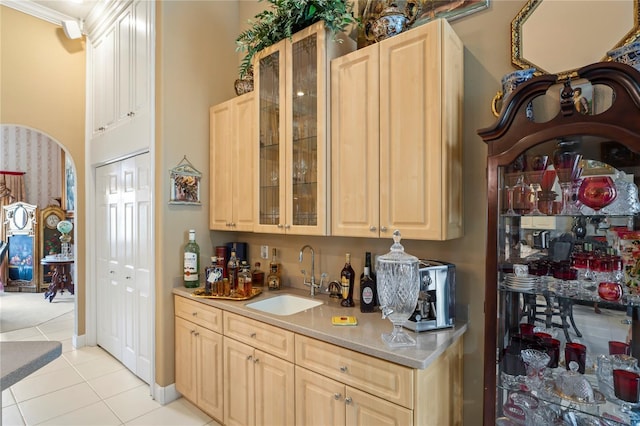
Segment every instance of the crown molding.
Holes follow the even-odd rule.
[[[61,25],[62,21],[67,20],[73,20],[78,21],[77,18],[72,17],[48,8],[37,3],[27,0],[0,0],[0,5],[9,7],[16,10],[46,21],[56,25]]]

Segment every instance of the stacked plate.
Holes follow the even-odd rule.
[[[530,290],[535,288],[538,281],[538,277],[533,275],[521,276],[517,276],[513,274],[507,274],[505,278],[505,286],[512,289],[517,290]]]

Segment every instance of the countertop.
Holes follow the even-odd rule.
[[[5,341],[0,343],[0,368],[1,376],[0,381],[2,390],[6,389],[55,359],[61,355],[62,351],[62,346],[61,342],[55,341]]]
[[[383,319],[379,310],[373,313],[361,313],[358,306],[351,308],[341,307],[336,299],[330,299],[327,294],[316,295],[314,299],[323,301],[323,305],[301,312],[286,316],[273,315],[247,307],[247,304],[284,294],[290,294],[310,298],[308,291],[290,288],[274,291],[270,291],[264,288],[262,293],[249,300],[239,301],[196,297],[192,295],[193,289],[181,288],[173,288],[174,295],[183,296],[220,309],[240,315],[329,343],[412,368],[425,369],[434,361],[452,344],[467,331],[467,321],[457,320],[454,327],[417,333],[404,329],[418,341],[415,347],[390,349],[381,339],[381,334],[390,332],[394,325],[387,319]],[[358,321],[358,326],[333,326],[330,319],[334,316],[347,316],[354,315]]]

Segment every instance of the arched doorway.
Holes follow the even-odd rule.
[[[73,157],[63,144],[38,130],[23,126],[2,124],[0,128],[0,170],[22,178],[24,190],[4,198],[12,202],[20,201],[37,206],[36,226],[40,227],[36,239],[35,264],[48,253],[52,253],[50,246],[52,242],[47,240],[40,231],[46,224],[40,221],[40,212],[50,206],[62,207],[66,219],[74,224],[78,218],[76,177],[77,173],[76,164]],[[72,310],[73,326],[69,338],[75,346],[77,337],[77,316],[78,307],[77,298],[68,294],[57,297],[56,306],[49,306],[41,293],[47,289],[48,285],[44,280],[43,269],[38,268],[38,272],[34,277],[34,287],[17,288],[9,286],[3,289],[6,294],[10,292],[24,293],[20,299],[21,308],[24,312],[34,310],[30,315],[24,314],[24,321],[9,321],[9,302],[17,297],[4,297],[3,314],[0,318],[0,332],[6,332],[13,328],[30,325],[37,326],[37,322],[59,317],[68,310]],[[71,247],[74,259],[77,259],[77,240],[81,237],[74,229]],[[77,269],[74,265],[71,269],[73,282],[78,283]],[[29,298],[26,293],[38,293]],[[11,188],[4,188],[10,192]]]

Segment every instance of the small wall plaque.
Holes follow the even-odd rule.
[[[169,204],[179,204],[200,205],[200,183],[202,175],[185,156],[181,162],[176,166],[170,170],[170,197]]]

